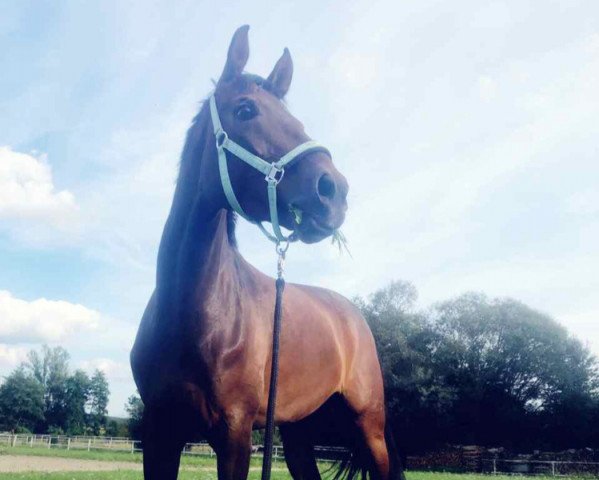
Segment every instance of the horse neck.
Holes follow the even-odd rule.
[[[203,107],[188,133],[181,164],[181,169],[171,209],[161,240],[158,259],[156,295],[160,314],[167,323],[191,309],[195,310],[214,293],[230,296],[239,291],[239,274],[249,266],[241,257],[235,245],[231,212],[221,208],[222,201],[209,189],[204,189],[198,179],[210,169],[201,167],[214,160],[215,154],[207,112]],[[207,185],[213,185],[214,181],[210,178]]]
[[[181,301],[192,301],[195,308],[202,301],[206,293],[212,292],[217,286],[219,290],[232,290],[236,289],[241,256],[229,235],[229,211],[221,209],[214,214],[201,212],[190,221],[188,231],[181,247],[179,258],[178,280],[177,284],[182,296]]]

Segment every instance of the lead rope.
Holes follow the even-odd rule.
[[[289,243],[284,246],[277,242],[276,249],[278,256],[277,266],[276,293],[274,316],[271,367],[271,373],[266,419],[262,473],[261,480],[270,480],[272,464],[273,439],[274,435],[277,386],[279,369],[279,357],[280,335],[282,315],[282,300],[285,283],[283,275],[285,256]]]

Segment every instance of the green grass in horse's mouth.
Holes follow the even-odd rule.
[[[292,214],[294,218],[294,222],[299,226],[302,222],[302,218],[303,212],[298,208],[290,204],[289,205],[289,210]]]
[[[350,257],[353,258],[350,251],[348,247],[348,241],[346,237],[340,229],[336,229],[333,233],[331,239],[332,237],[332,244],[337,246],[341,255],[345,250]]]
[[[340,253],[347,252],[349,256],[353,258],[350,251],[349,251],[347,238],[339,228],[333,231],[331,238],[332,238],[332,244],[338,247]],[[302,223],[303,215],[303,211],[291,204],[289,204],[288,208],[293,217],[295,223],[298,227]]]

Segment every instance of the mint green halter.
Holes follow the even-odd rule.
[[[310,151],[325,151],[328,155],[328,150],[315,141],[308,141],[297,146],[274,163],[270,163],[250,152],[229,138],[227,134],[222,127],[218,113],[215,97],[213,94],[210,98],[210,110],[218,155],[220,177],[225,195],[231,207],[241,216],[250,222],[256,224],[268,239],[277,244],[297,240],[293,234],[285,237],[281,231],[278,219],[277,202],[277,185],[282,179],[285,172],[284,167],[300,155]],[[229,175],[225,149],[266,176],[267,187],[270,215],[273,233],[268,232],[261,222],[251,219],[244,211],[238,201],[234,192]]]

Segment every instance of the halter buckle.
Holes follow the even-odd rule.
[[[217,149],[221,149],[225,146],[224,145],[228,139],[228,135],[227,134],[224,130],[220,129],[219,130],[215,132],[215,140]]]
[[[274,164],[272,164],[270,170],[266,176],[265,175],[265,180],[270,183],[274,183],[276,185],[281,181],[284,175],[285,171],[285,170],[281,168],[277,168]]]

